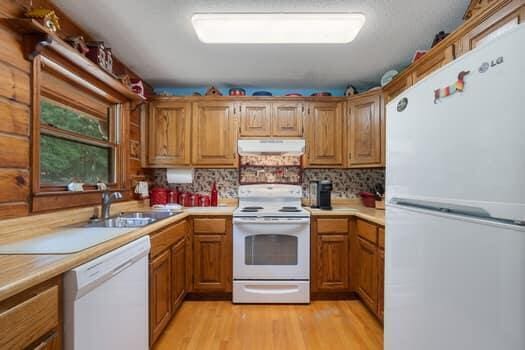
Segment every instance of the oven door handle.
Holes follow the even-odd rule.
[[[234,218],[233,221],[234,224],[310,224],[310,218],[288,218],[284,219],[280,218]]]

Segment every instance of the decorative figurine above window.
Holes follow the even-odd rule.
[[[55,32],[61,29],[60,28],[59,19],[54,10],[43,8],[32,8],[25,13],[25,17],[35,19],[52,32]]]

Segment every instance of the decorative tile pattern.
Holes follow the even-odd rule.
[[[333,185],[333,198],[357,198],[359,192],[371,190],[378,183],[384,185],[385,181],[385,174],[384,169],[305,169],[303,175],[303,183],[302,185],[305,196],[307,195],[308,182],[315,180],[331,180]],[[210,193],[213,182],[217,182],[219,196],[223,198],[236,198],[239,184],[238,169],[195,169],[193,184],[169,184],[170,187],[178,186],[180,190],[192,192],[205,193]],[[167,186],[167,182],[165,169],[154,169],[154,186]]]

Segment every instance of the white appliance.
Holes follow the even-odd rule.
[[[525,79],[525,27],[520,27],[476,49],[434,73],[391,102],[387,107],[387,174],[385,324],[385,350],[443,350],[488,349],[525,350],[525,160],[525,90],[523,86]],[[464,91],[435,100],[435,89],[453,85],[462,71],[470,72],[464,79]]]
[[[310,214],[301,207],[302,190],[300,186],[284,185],[247,185],[239,187],[239,207],[233,214],[233,248],[234,252],[233,261],[233,303],[310,303]]]
[[[238,140],[238,151],[239,155],[266,155],[270,154],[289,155],[299,156],[304,154],[305,146],[305,139],[262,139],[260,140]]]
[[[64,279],[64,349],[69,350],[108,350],[113,349],[144,350],[149,349],[148,330],[148,255],[150,248],[150,239],[146,236],[93,260],[66,273]]]

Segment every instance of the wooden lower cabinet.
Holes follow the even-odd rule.
[[[373,244],[360,237],[358,239],[358,249],[359,271],[357,282],[357,292],[365,303],[372,310],[377,310],[378,290],[377,257],[377,247]]]
[[[348,272],[348,235],[322,235],[317,238],[318,269],[317,289],[320,291],[332,291],[336,290],[341,291],[346,291],[348,288],[349,273]]]
[[[154,343],[162,333],[169,322],[183,302],[187,292],[187,274],[190,273],[188,261],[188,245],[189,229],[188,222],[184,220],[169,226],[151,235],[150,265],[149,263],[150,277],[150,344]]]
[[[61,349],[59,341],[58,333],[56,332],[52,332],[51,335],[47,336],[44,340],[38,343],[33,349],[36,350],[57,350]]]
[[[349,280],[350,276],[349,269],[349,222],[348,218],[335,217],[333,218],[313,218],[312,222],[311,243],[311,288],[313,293],[349,293]]]
[[[4,301],[0,302],[0,335],[0,349],[27,349],[50,350],[58,350],[62,348],[61,339],[62,334],[61,315],[61,307],[62,299],[61,282],[60,278],[55,278],[23,292]]]
[[[186,244],[186,240],[187,239],[183,238],[171,248],[171,270],[172,292],[172,308],[175,312],[182,303],[186,295],[186,257],[187,253]]]
[[[150,343],[153,344],[164,330],[171,318],[172,314],[172,310],[171,289],[172,285],[171,280],[171,255],[169,250],[167,250],[150,262]]]
[[[384,321],[384,299],[385,267],[385,253],[383,249],[379,248],[378,255],[377,272],[378,270],[378,316],[381,321]]]

